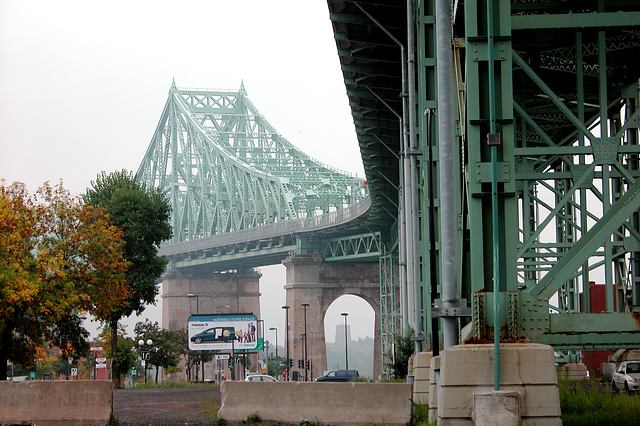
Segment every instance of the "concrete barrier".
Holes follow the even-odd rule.
[[[110,381],[77,381],[28,381],[20,382],[0,381],[0,424],[72,425],[105,425],[109,420],[113,406],[113,396],[112,385]]]
[[[217,415],[228,421],[241,421],[254,414],[265,420],[293,423],[298,423],[305,420],[322,424],[343,425],[376,424],[395,425],[403,425],[410,421],[412,389],[411,385],[400,383],[375,383],[353,382],[346,383],[300,382],[227,382],[221,383],[222,405]]]

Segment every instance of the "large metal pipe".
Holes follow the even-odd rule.
[[[407,224],[407,232],[409,232],[409,222],[414,233],[408,233],[411,239],[407,243],[412,259],[410,263],[412,270],[410,275],[413,280],[408,283],[413,285],[413,318],[415,334],[415,353],[422,351],[422,340],[418,337],[422,336],[422,310],[420,288],[420,273],[418,228],[417,161],[416,156],[418,152],[416,124],[415,53],[415,16],[413,4],[413,0],[407,0],[407,91],[407,106],[409,129],[409,150],[406,154],[409,158],[409,184],[407,185],[408,207],[410,206],[410,217]]]
[[[411,219],[411,198],[410,162],[408,158],[408,150],[409,146],[408,137],[409,132],[407,112],[407,71],[406,67],[407,61],[405,46],[385,27],[359,4],[355,1],[354,5],[358,8],[395,43],[400,47],[401,53],[402,104],[401,139],[403,156],[400,162],[400,179],[399,214],[402,214],[400,222],[400,248],[404,257],[404,265],[400,255],[400,269],[401,313],[403,332],[410,326],[415,329],[414,318],[408,314],[413,311],[413,295],[409,291],[415,284],[414,245],[409,243],[408,239],[415,237],[414,223]]]
[[[455,134],[454,130],[455,116],[453,101],[456,97],[454,91],[454,75],[452,42],[451,37],[452,31],[451,12],[449,0],[436,0],[435,8],[436,16],[436,50],[438,93],[437,98],[439,173],[440,219],[441,224],[440,239],[441,248],[440,252],[441,268],[442,302],[444,308],[457,306],[458,297],[456,261],[457,257],[456,252],[455,167],[456,162],[455,151]],[[452,317],[443,317],[444,349],[457,344],[458,337],[456,319]]]

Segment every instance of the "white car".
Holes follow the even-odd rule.
[[[612,385],[612,390],[615,392],[619,392],[620,390],[624,390],[628,393],[640,390],[640,361],[628,361],[620,363],[613,374]]]
[[[258,382],[276,382],[277,380],[273,377],[269,375],[250,375],[245,378],[245,381]]]

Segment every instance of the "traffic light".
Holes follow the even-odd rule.
[[[282,381],[286,381],[286,371],[282,371]]]
[[[293,366],[293,359],[289,358],[288,361],[288,366],[291,367]]]
[[[302,369],[304,366],[304,360],[299,359],[298,362],[298,368]]]
[[[228,368],[231,369],[232,367],[232,359],[229,359],[228,362]]]
[[[307,360],[306,363],[306,369],[309,370],[310,368],[310,364],[311,366],[310,361],[312,360]]]

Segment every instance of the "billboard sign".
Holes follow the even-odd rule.
[[[258,345],[257,332],[256,333],[258,324],[256,315],[250,314],[223,314],[213,315],[193,315],[188,318],[188,328],[189,350],[247,350],[256,349]]]

